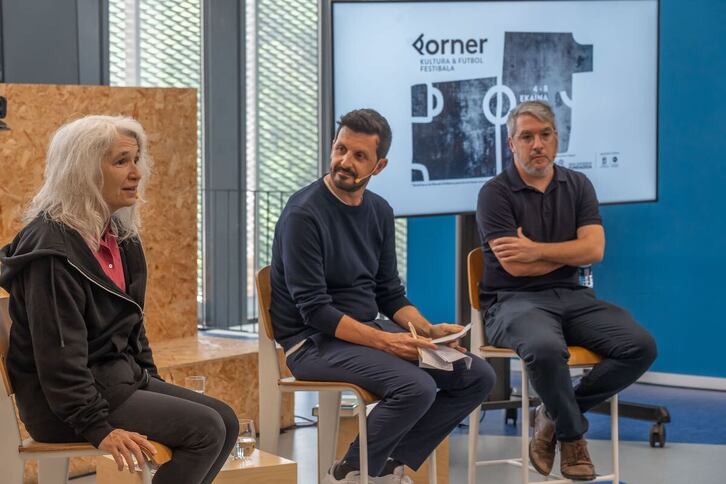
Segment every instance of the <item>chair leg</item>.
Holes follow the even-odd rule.
[[[477,446],[479,431],[479,423],[481,415],[481,405],[479,405],[470,413],[469,418],[468,453],[468,484],[476,484],[477,477],[476,474]]]
[[[616,393],[611,399],[611,431],[612,453],[612,463],[614,476],[613,481],[614,484],[619,484],[620,480],[619,473],[619,443],[618,402],[618,396]]]
[[[142,475],[142,484],[152,484],[152,481],[151,466],[149,462],[144,462],[142,466],[141,465]]]
[[[3,456],[2,469],[3,479],[12,484],[23,484],[24,478],[24,462],[17,454],[17,450],[14,449],[15,454],[8,457]]]
[[[337,445],[339,419],[341,395],[341,391],[319,391],[318,428],[318,465],[319,479],[322,480],[334,461]]]
[[[429,484],[437,484],[437,458],[436,449],[434,449],[429,457],[429,481],[428,479]]]
[[[259,406],[260,430],[260,450],[277,455],[280,430],[282,395],[278,388],[271,389],[265,396],[262,390],[262,385],[260,385],[260,402],[266,402]]]
[[[43,458],[38,460],[38,484],[66,484],[68,475],[69,463],[69,458]]]
[[[24,462],[18,452],[18,444],[22,441],[16,423],[16,411],[11,397],[7,395],[4,388],[0,383],[0,419],[2,430],[0,433],[0,462],[2,465],[2,481],[12,484],[22,484],[24,475]]]
[[[530,423],[529,408],[529,386],[528,376],[524,362],[522,360],[522,372],[521,395],[522,401],[521,410],[522,414],[521,419],[522,430],[521,445],[521,473],[522,471],[521,480],[522,484],[529,484],[529,427]]]
[[[360,450],[359,454],[360,460],[359,464],[360,470],[360,484],[368,484],[368,458],[367,435],[367,429],[366,408],[361,399],[359,405],[363,405],[359,410],[358,418],[359,428],[359,444]]]
[[[262,404],[259,405],[260,450],[276,455],[278,454],[278,445],[280,430],[281,408],[282,393],[275,382],[268,382],[265,384],[260,380],[260,396],[259,400]]]

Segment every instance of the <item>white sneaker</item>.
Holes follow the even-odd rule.
[[[322,480],[321,484],[360,484],[360,471],[352,471],[346,474],[344,478],[340,480],[336,479],[333,474],[333,470],[340,461],[335,461]],[[371,482],[370,479],[369,477],[369,482]]]
[[[382,476],[374,477],[369,476],[369,483],[376,484],[413,484],[414,482],[409,476],[405,475],[404,470],[404,465],[395,467],[393,473]]]

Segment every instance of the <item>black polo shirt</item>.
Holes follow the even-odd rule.
[[[596,195],[593,185],[584,174],[555,165],[553,179],[543,193],[525,184],[513,163],[506,170],[486,183],[479,192],[476,217],[484,252],[484,272],[480,287],[481,306],[484,311],[495,299],[498,291],[534,291],[557,287],[576,287],[578,283],[576,267],[564,266],[546,275],[515,277],[506,272],[489,246],[489,241],[506,236],[517,236],[517,228],[521,226],[525,236],[536,242],[561,242],[576,239],[578,227],[595,224],[602,224]]]

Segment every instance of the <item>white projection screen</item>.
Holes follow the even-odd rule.
[[[573,1],[463,1],[357,2],[332,0],[330,16],[332,27],[332,113],[335,118],[353,109],[367,107],[378,110],[389,120],[394,134],[387,168],[370,182],[369,188],[388,200],[397,216],[407,216],[473,212],[481,185],[513,162],[507,143],[506,117],[510,109],[523,100],[540,99],[550,102],[558,118],[559,150],[555,163],[585,173],[594,184],[601,204],[657,200],[658,0]]]

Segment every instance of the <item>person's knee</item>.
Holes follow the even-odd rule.
[[[190,427],[191,440],[189,443],[189,447],[197,449],[206,453],[208,452],[213,455],[218,455],[225,443],[228,428],[227,424],[219,412],[209,407],[202,407],[204,408],[187,421]],[[238,426],[238,423],[232,423],[231,426]]]
[[[230,406],[225,403],[220,401],[215,409],[221,417],[225,427],[227,437],[232,436],[236,439],[239,433],[239,420],[234,410]]]
[[[419,371],[410,375],[410,378],[406,378],[406,382],[402,384],[394,394],[394,397],[406,401],[423,411],[427,410],[433,403],[436,397],[437,387],[435,382],[432,377],[423,371]]]
[[[650,333],[649,333],[644,330],[633,340],[633,353],[635,358],[639,360],[646,369],[654,362],[657,357],[657,346],[655,340]]]
[[[646,369],[654,362],[657,357],[657,346],[655,340],[652,335],[639,324],[627,310],[620,308],[616,306],[612,306],[610,310],[615,312],[617,320],[623,322],[629,330],[627,333],[627,342],[621,346],[620,352],[624,353],[620,358],[637,361],[642,368]]]
[[[471,382],[469,388],[472,396],[472,400],[482,402],[486,400],[491,392],[496,380],[496,375],[490,364],[484,360],[473,356],[472,365],[469,371],[469,378]]]

